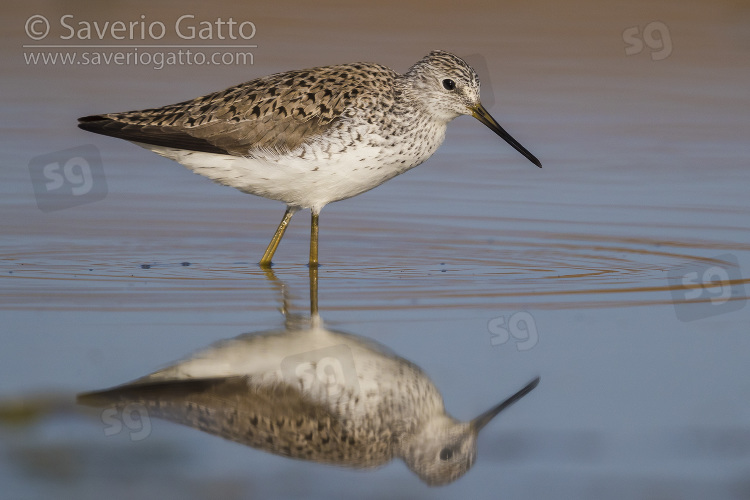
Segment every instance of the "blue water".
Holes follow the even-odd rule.
[[[583,3],[576,16],[532,6],[485,7],[448,4],[429,23],[410,10],[391,25],[374,23],[384,12],[351,8],[352,25],[330,9],[224,6],[221,15],[254,17],[260,33],[253,68],[96,68],[28,67],[20,56],[24,21],[37,11],[17,8],[4,22],[11,33],[2,46],[8,65],[2,115],[0,297],[2,344],[0,351],[0,407],[5,410],[15,401],[37,402],[39,419],[0,425],[0,483],[7,498],[205,498],[329,498],[333,496],[428,498],[750,498],[750,385],[747,293],[750,279],[749,116],[746,96],[748,11],[726,5],[685,9],[677,5],[637,3],[626,8]],[[78,131],[74,119],[84,114],[166,104],[281,69],[361,59],[377,60],[401,70],[436,46],[462,53],[480,53],[489,63],[496,119],[545,164],[538,170],[470,117],[455,120],[440,151],[426,164],[364,195],[325,208],[321,217],[320,311],[330,327],[375,339],[421,367],[442,391],[449,413],[460,419],[471,418],[540,374],[539,387],[482,432],[477,463],[465,477],[444,489],[428,489],[399,462],[368,473],[275,457],[167,422],[150,420],[146,439],[133,440],[140,423],[108,437],[100,413],[73,406],[74,393],[112,386],[145,375],[215,341],[281,325],[279,288],[255,265],[282,214],[284,206],[215,185],[176,164],[126,143]],[[107,194],[75,207],[41,212],[28,169],[33,157],[92,143],[101,155]],[[276,256],[275,275],[291,292],[295,314],[308,308],[308,214],[296,215]],[[637,55],[625,56],[624,29],[662,21],[673,49],[667,58],[653,61],[648,45]],[[149,19],[173,19],[184,5],[143,6]],[[129,19],[128,12],[91,6],[90,19]],[[190,10],[211,19],[218,13],[193,5]],[[710,287],[717,272],[733,281]],[[41,14],[61,15],[46,4],[37,5]],[[318,30],[298,23],[318,18]],[[682,280],[708,286],[684,289]],[[533,328],[512,318],[530,318]],[[341,27],[336,38],[325,28]]]

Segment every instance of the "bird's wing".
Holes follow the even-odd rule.
[[[368,90],[374,89],[381,93],[398,75],[384,66],[367,63],[357,63],[285,72],[254,80],[188,101],[153,109],[88,116],[79,119],[79,128],[93,132],[147,144],[214,153],[244,156],[252,155],[253,150],[288,152],[324,133],[349,108],[368,105]]]
[[[249,382],[247,377],[235,376],[222,378],[173,380],[158,382],[136,382],[101,391],[80,394],[77,399],[79,404],[133,411],[142,408],[147,416],[160,418],[184,425],[252,447],[288,457],[355,467],[367,467],[381,464],[371,462],[375,457],[369,457],[363,453],[366,449],[363,443],[354,442],[343,421],[321,405],[312,402],[287,384],[256,385]],[[380,460],[391,459],[385,452]],[[388,443],[381,443],[386,448]]]

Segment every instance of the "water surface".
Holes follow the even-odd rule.
[[[580,2],[559,13],[557,4],[488,6],[447,3],[426,13],[396,4],[375,8],[220,6],[137,4],[149,19],[173,20],[186,10],[208,19],[220,16],[252,19],[258,28],[253,66],[195,67],[33,67],[23,63],[24,23],[31,14],[64,15],[56,3],[32,2],[13,8],[5,18],[2,170],[0,280],[3,348],[0,352],[0,399],[37,401],[38,420],[22,416],[2,427],[1,481],[14,497],[227,497],[310,497],[351,496],[555,498],[748,498],[750,494],[750,388],[748,384],[750,221],[750,109],[747,98],[750,11],[739,4],[631,3],[627,5]],[[439,490],[427,489],[399,462],[373,472],[358,472],[280,458],[154,419],[144,440],[135,421],[111,436],[99,413],[84,413],[72,404],[74,393],[111,386],[151,372],[214,341],[281,325],[279,287],[256,264],[282,215],[284,206],[211,183],[178,165],[126,143],[76,130],[77,116],[172,103],[278,70],[365,59],[383,63],[401,71],[435,47],[486,59],[495,119],[545,163],[540,171],[474,120],[462,117],[451,124],[445,144],[426,164],[360,197],[328,206],[321,215],[320,311],[329,326],[374,339],[422,367],[440,389],[450,414],[467,420],[541,374],[540,387],[485,430],[475,467],[460,481]],[[40,211],[27,168],[32,157],[86,144],[94,144],[101,154],[107,189],[104,199],[65,210]],[[277,253],[274,271],[292,294],[294,314],[307,311],[309,215],[296,215]],[[645,43],[640,53],[626,56],[626,29],[653,24],[672,49],[668,56]],[[131,19],[131,9],[82,3],[77,19]],[[717,271],[730,281],[710,287]]]

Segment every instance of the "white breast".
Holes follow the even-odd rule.
[[[286,154],[269,151],[253,151],[251,158],[192,151],[138,143],[134,143],[178,162],[193,171],[219,183],[236,188],[244,192],[284,202],[289,205],[311,209],[318,212],[326,204],[348,198],[369,190],[423,162],[433,154],[444,138],[446,125],[433,122],[400,135],[373,130],[373,125],[363,125],[353,128],[339,128],[320,140],[305,144]]]

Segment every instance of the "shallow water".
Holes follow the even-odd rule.
[[[3,348],[0,352],[0,398],[4,412],[0,480],[11,497],[204,497],[218,492],[225,498],[359,496],[553,498],[749,498],[750,457],[749,313],[750,221],[750,106],[747,99],[750,10],[738,4],[631,3],[626,6],[583,2],[556,13],[555,6],[508,5],[493,11],[477,5],[446,4],[425,18],[415,10],[388,19],[393,7],[357,9],[224,6],[211,13],[204,7],[138,5],[149,19],[173,20],[187,10],[210,20],[218,15],[251,18],[258,27],[254,65],[204,69],[185,65],[156,70],[143,67],[30,67],[23,63],[24,23],[31,14],[63,15],[55,4],[30,2],[5,16],[2,170],[0,280]],[[545,163],[540,171],[470,117],[452,122],[445,144],[428,163],[356,198],[326,207],[321,216],[320,312],[329,326],[376,340],[423,368],[442,392],[449,413],[469,419],[540,374],[540,386],[483,432],[476,466],[460,481],[439,490],[425,488],[400,462],[368,473],[282,459],[163,421],[128,422],[113,436],[99,414],[72,405],[74,393],[112,386],[147,374],[215,341],[281,325],[279,285],[255,265],[281,216],[284,206],[215,185],[176,164],[120,141],[76,130],[78,115],[173,103],[277,70],[365,59],[381,62],[402,71],[433,47],[483,56],[490,72],[482,87],[493,89],[495,119]],[[50,198],[36,198],[28,169],[32,157],[87,144],[95,145],[102,157],[106,193],[78,207],[42,212]],[[275,258],[274,273],[294,297],[292,312],[302,314],[308,308],[308,215],[295,216]],[[650,25],[664,41],[627,56],[626,29]],[[76,19],[131,19],[134,14],[84,3]],[[37,415],[19,415],[8,425],[10,401],[36,399]]]

